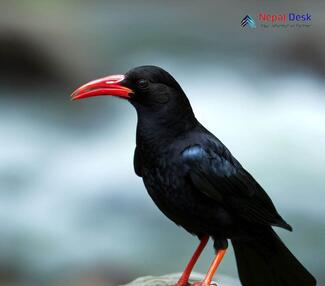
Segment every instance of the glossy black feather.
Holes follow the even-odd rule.
[[[135,173],[140,177],[142,177],[141,166],[141,155],[137,147],[136,146],[134,153],[134,161],[133,159],[134,169]]]
[[[234,211],[239,216],[249,221],[267,225],[274,225],[283,227],[289,230],[293,229],[285,222],[277,212],[271,200],[262,188],[247,171],[242,168],[242,167],[219,140],[216,139],[212,141],[207,141],[206,146],[196,145],[188,147],[182,152],[182,156],[189,169],[189,176],[195,188],[204,193],[209,197],[217,201],[222,203]]]

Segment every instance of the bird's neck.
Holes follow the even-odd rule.
[[[138,116],[137,133],[137,146],[142,150],[146,152],[151,152],[155,154],[157,150],[163,149],[173,143],[175,139],[197,126],[198,122],[193,113],[191,109],[187,112],[183,112],[175,113],[172,116],[158,112],[157,113],[147,112],[142,110],[137,112]]]

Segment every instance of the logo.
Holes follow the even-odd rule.
[[[242,27],[246,27],[246,26],[250,28],[256,28],[256,25],[254,20],[251,16],[247,15],[242,19],[241,24]]]
[[[278,23],[276,22],[284,23],[284,24],[288,22],[309,22],[313,19],[311,19],[312,15],[308,13],[304,14],[291,13],[273,14],[268,14],[264,12],[260,13],[259,13],[258,17],[259,21],[263,22],[267,22]]]
[[[248,27],[249,28],[256,28],[256,22],[260,28],[307,28],[312,26],[312,13],[297,13],[293,12],[281,13],[272,13],[272,14],[265,12],[261,12],[256,14],[255,21],[252,16],[246,15],[241,21],[241,26],[244,28]]]

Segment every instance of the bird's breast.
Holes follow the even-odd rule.
[[[180,165],[175,162],[175,158],[173,156],[166,154],[157,155],[157,156],[153,159],[151,163],[143,167],[143,180],[149,194],[156,204],[160,206],[164,205],[178,209],[184,207],[183,204],[184,199],[186,199],[188,188],[185,180],[186,175],[184,171]]]
[[[150,196],[157,206],[166,216],[177,224],[182,226],[189,231],[193,233],[216,233],[220,227],[223,228],[224,216],[227,216],[224,209],[219,205],[206,197],[200,192],[194,189],[187,175],[187,169],[175,158],[169,157],[170,160],[160,158],[156,158],[156,162],[149,167],[143,167],[143,181]]]

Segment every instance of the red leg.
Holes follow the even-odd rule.
[[[209,236],[205,236],[201,239],[200,243],[194,253],[186,267],[182,275],[178,281],[174,286],[185,286],[188,282],[189,278],[193,268],[197,261],[199,257],[206,245],[209,239]]]
[[[211,264],[209,269],[203,281],[194,283],[192,286],[210,286],[213,276],[217,269],[226,251],[226,249],[220,249],[222,250],[218,250],[214,259]]]

